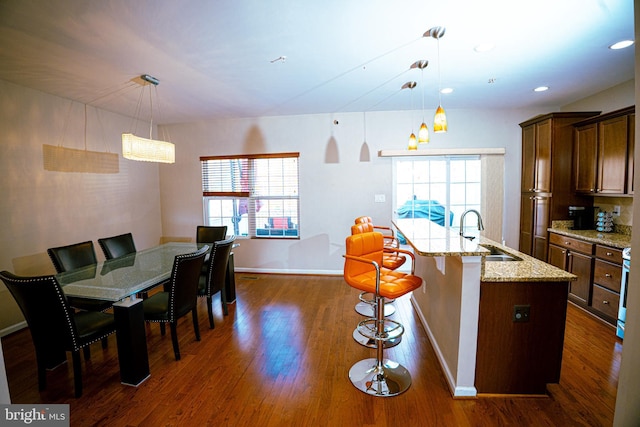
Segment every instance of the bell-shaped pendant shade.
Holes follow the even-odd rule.
[[[412,132],[409,138],[408,150],[417,150],[417,142],[415,134]]]
[[[447,120],[445,111],[440,104],[436,111],[434,118],[434,133],[440,133],[447,132]]]
[[[429,141],[429,131],[427,125],[423,122],[420,127],[418,137],[418,143],[428,143]]]

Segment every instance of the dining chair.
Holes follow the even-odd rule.
[[[226,238],[227,230],[227,226],[197,226],[196,241],[198,243],[212,243]]]
[[[106,339],[111,333],[115,332],[115,325],[113,315],[95,311],[86,311],[74,312],[66,299],[59,283],[54,275],[33,277],[25,277],[17,276],[7,271],[0,272],[0,278],[9,290],[18,304],[27,322],[32,338],[36,353],[37,373],[39,390],[43,391],[46,387],[46,371],[54,354],[70,351],[72,356],[75,394],[76,398],[82,396],[82,369],[79,351],[89,347],[92,343]],[[62,360],[66,361],[66,354]]]
[[[136,252],[135,244],[131,233],[126,233],[120,235],[98,239],[98,243],[102,250],[107,260],[116,258]]]
[[[197,308],[197,291],[201,272],[205,257],[209,249],[209,245],[205,245],[195,252],[176,256],[174,260],[171,276],[165,291],[158,292],[143,301],[144,320],[148,322],[159,322],[161,326],[161,332],[164,336],[164,325],[168,322],[170,326],[175,359],[180,361],[180,354],[177,333],[177,321],[191,311],[196,341],[200,341]]]
[[[87,266],[97,264],[97,258],[92,240],[65,246],[50,248],[46,250],[54,266],[57,273],[60,273]],[[69,304],[76,309],[90,311],[103,311],[109,309],[113,302],[88,298],[74,297],[67,297]]]
[[[219,292],[224,315],[228,315],[228,311],[226,299],[225,282],[228,269],[227,267],[231,251],[235,240],[235,235],[227,239],[213,242],[208,261],[205,263],[206,267],[206,271],[200,274],[198,293],[198,297],[206,297],[207,301],[207,307],[210,329],[214,329],[214,324],[212,302],[213,296]]]

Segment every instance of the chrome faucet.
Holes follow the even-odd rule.
[[[478,222],[477,223],[478,230],[480,231],[484,230],[484,228],[482,219],[481,215],[477,210],[473,209],[468,209],[461,215],[460,222],[460,227],[459,234],[463,237],[472,240],[476,237],[474,236],[465,236],[464,233],[464,221],[467,214],[471,212],[475,213],[477,217]]]

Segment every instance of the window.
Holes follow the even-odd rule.
[[[252,238],[299,238],[299,153],[282,153],[278,154],[231,156],[213,156],[201,157],[203,194],[204,223],[211,226],[224,225],[237,236],[246,236]]]
[[[399,158],[394,158],[395,196],[396,215],[400,218],[420,217],[426,218],[448,228],[459,231],[459,220],[463,212],[468,209],[474,209],[481,212],[482,172],[480,156],[446,156],[415,159]],[[470,221],[464,228],[477,226],[474,221]]]

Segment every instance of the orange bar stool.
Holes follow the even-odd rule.
[[[383,236],[380,232],[369,232],[347,236],[344,270],[344,279],[351,286],[362,291],[374,293],[376,301],[376,317],[364,320],[358,324],[358,331],[364,336],[376,341],[376,357],[362,360],[354,364],[349,371],[349,378],[354,386],[365,393],[382,397],[395,396],[407,390],[411,384],[411,375],[405,367],[396,362],[384,358],[384,342],[392,338],[400,337],[404,332],[404,327],[398,322],[384,318],[384,299],[395,298],[405,295],[422,286],[422,279],[414,275],[381,268],[384,249]]]
[[[374,230],[371,231],[378,231],[382,233],[384,238],[384,243],[385,247],[392,247],[396,248],[399,247],[399,239],[395,236],[395,232],[393,228],[388,226],[374,225],[371,216],[360,216],[355,219],[355,224],[361,224],[366,223],[371,224]]]
[[[401,266],[406,262],[406,258],[402,253],[414,254],[409,252],[395,248],[389,248],[385,247],[383,255],[382,267],[391,270],[395,270]],[[370,292],[361,292],[359,295],[359,301],[355,307],[356,312],[367,317],[376,317],[376,302],[374,294]],[[374,231],[373,224],[369,222],[362,222],[351,226],[351,234],[354,235]],[[353,333],[354,340],[362,345],[373,348],[377,347],[376,346],[375,340],[367,338],[360,334],[356,328]],[[393,315],[396,309],[392,304],[395,300],[385,300],[384,313],[385,317]],[[400,343],[401,337],[385,341],[385,348],[390,348]]]

